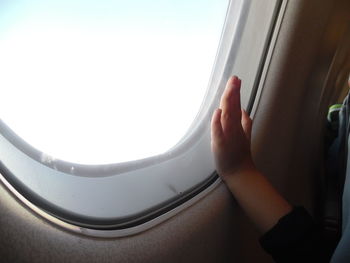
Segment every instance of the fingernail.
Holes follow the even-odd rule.
[[[233,85],[238,86],[236,85],[240,85],[241,80],[236,76],[234,76],[233,79]]]

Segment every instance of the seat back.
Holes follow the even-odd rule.
[[[343,189],[342,204],[342,234],[341,238],[333,255],[331,262],[337,263],[340,262],[350,262],[350,155],[350,151],[347,151],[345,181]],[[340,117],[345,118],[346,124],[346,136],[347,140],[346,141],[347,149],[350,149],[349,130],[349,122],[350,124],[349,117],[350,108],[349,101],[349,94],[344,102],[343,107],[340,113]]]

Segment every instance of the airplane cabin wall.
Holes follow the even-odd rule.
[[[324,93],[323,86],[338,42],[339,36],[329,46],[327,40],[327,32],[333,32],[332,21],[343,5],[348,6],[344,0],[289,0],[260,97],[257,104],[254,118],[253,149],[256,162],[278,189],[294,204],[301,204],[313,212],[316,206],[315,198],[318,194],[316,182],[322,167],[320,145],[322,132],[321,127],[326,103],[319,105]],[[0,257],[3,262],[169,262],[272,262],[271,258],[262,251],[257,240],[259,235],[226,189],[222,184],[207,196],[192,206],[154,228],[130,237],[107,239],[94,238],[73,234],[46,221],[21,204],[4,186],[0,184]]]

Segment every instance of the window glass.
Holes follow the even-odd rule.
[[[0,83],[3,101],[0,105],[1,119],[24,140],[37,149],[55,158],[76,163],[91,164],[115,163],[139,159],[163,153],[176,144],[184,135],[198,112],[207,87],[218,46],[229,0],[212,1],[208,0],[177,1],[161,0],[146,1],[142,0],[101,0],[97,1],[75,0],[6,0],[0,2]]]

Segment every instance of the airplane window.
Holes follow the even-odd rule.
[[[165,152],[177,143],[185,133],[196,115],[204,96],[214,61],[229,0],[213,1],[206,0],[180,1],[137,0],[127,1],[104,0],[94,1],[70,0],[51,1],[43,0],[1,1],[0,50],[0,63],[2,95],[3,101],[0,106],[2,120],[22,138],[34,147],[54,158],[81,164],[102,164],[122,162],[144,158]]]
[[[167,218],[194,202],[214,188],[218,183],[210,147],[210,120],[212,111],[216,108],[227,80],[234,73],[243,78],[242,105],[251,108],[269,56],[282,8],[282,0],[229,0],[211,1],[207,0],[175,1],[142,0],[125,1],[105,0],[95,1],[69,0],[6,0],[0,2],[0,83],[2,94],[0,128],[0,180],[21,200],[38,213],[56,223],[86,234],[115,236],[135,233]]]

